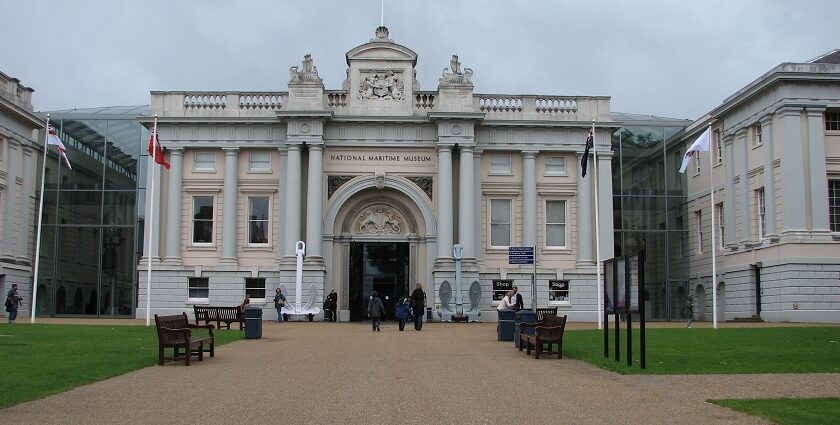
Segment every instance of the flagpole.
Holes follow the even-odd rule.
[[[151,137],[154,144],[151,150],[152,159],[151,166],[152,171],[151,175],[150,194],[149,198],[150,202],[148,231],[148,241],[147,260],[148,262],[146,292],[147,297],[146,314],[146,326],[150,326],[150,319],[151,311],[150,307],[151,301],[151,287],[152,265],[152,251],[154,235],[154,224],[155,174],[157,167],[155,166],[156,162],[157,142],[157,113],[154,118],[153,131]]]
[[[47,115],[45,130],[44,149],[44,154],[42,164],[41,185],[40,183],[38,221],[36,235],[35,260],[34,267],[32,293],[32,301],[30,323],[35,323],[35,318],[37,303],[37,294],[40,259],[40,252],[42,228],[42,222],[44,202],[45,176],[48,151],[49,126],[50,114]]]
[[[714,191],[714,187],[712,169],[712,149],[716,148],[713,145],[709,150],[709,165],[710,187],[711,219],[711,243],[712,265],[712,277],[713,309],[713,328],[717,330],[717,296],[716,273],[716,259],[715,222],[715,212]],[[709,135],[711,136],[711,123],[708,128]]]
[[[598,167],[597,150],[595,147],[595,122],[594,119],[592,123],[593,145],[594,164],[593,169],[595,180],[595,221],[596,255],[596,272],[597,298],[598,308],[597,306],[598,318],[598,329],[602,329],[602,312],[603,304],[602,300],[601,269],[600,244],[599,207],[598,196],[599,198],[598,183]]]

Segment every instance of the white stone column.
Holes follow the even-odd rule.
[[[523,224],[523,237],[522,242],[523,246],[536,246],[537,223],[536,202],[536,159],[537,151],[523,151],[523,171],[522,184],[523,194],[522,198]]]
[[[577,188],[577,263],[587,265],[593,263],[593,250],[594,230],[592,226],[593,211],[591,181],[594,177],[594,173],[587,177],[578,177]],[[578,163],[579,163],[583,154],[578,154]]]
[[[15,233],[20,223],[15,220],[21,218],[16,210],[17,204],[17,180],[18,168],[20,160],[19,156],[20,146],[18,142],[9,138],[7,141],[8,148],[6,161],[7,165],[7,175],[6,179],[7,185],[3,202],[3,212],[4,216],[3,229],[3,247],[6,255],[13,257],[16,253]],[[62,167],[60,159],[57,166]]]
[[[459,161],[460,159],[459,180],[459,228],[459,242],[463,247],[463,258],[475,258],[474,237],[475,206],[474,187],[474,174],[473,167],[474,163],[472,146],[462,146],[460,149]]]
[[[740,129],[735,136],[735,143],[739,145],[736,149],[740,149],[741,154],[737,162],[740,178],[740,214],[741,235],[740,242],[752,241],[752,230],[751,225],[753,221],[751,205],[751,193],[748,174],[749,170],[749,152],[751,148],[747,136],[747,129]],[[757,240],[761,240],[761,235],[759,235]]]
[[[810,187],[810,207],[811,229],[820,232],[830,232],[829,213],[828,196],[828,185],[826,167],[826,152],[823,121],[824,109],[808,107],[807,112],[808,148],[808,156]]]
[[[31,226],[31,219],[32,215],[29,198],[34,194],[35,179],[33,177],[37,171],[33,169],[33,157],[36,151],[31,148],[23,146],[23,188],[24,198],[21,204],[20,214],[27,222],[21,224],[20,229],[20,233],[18,239],[17,256],[24,258],[28,260],[32,260],[28,252],[29,246]],[[36,221],[39,218],[35,217]]]
[[[147,171],[146,200],[144,226],[144,241],[150,241],[151,248],[151,252],[147,252],[149,249],[149,242],[143,242],[144,256],[149,260],[159,260],[160,244],[160,233],[161,225],[160,208],[162,196],[161,195],[161,180],[163,167],[154,162],[150,155],[147,159]],[[152,203],[154,207],[152,211]],[[150,224],[154,226],[150,228]]]
[[[302,200],[301,173],[301,145],[297,144],[291,144],[286,146],[288,151],[286,171],[286,186],[285,210],[285,220],[284,235],[285,239],[283,249],[284,256],[295,256],[295,243],[300,240],[301,232],[301,204]]]
[[[276,257],[278,260],[282,258],[285,252],[285,218],[287,199],[286,192],[287,151],[285,145],[278,148],[280,158],[278,168],[279,172],[277,197],[272,205],[276,210],[276,221],[274,224],[274,241]]]
[[[805,182],[804,158],[801,122],[801,107],[786,107],[779,110],[780,133],[781,181],[786,186],[781,188],[784,198],[782,204],[783,220],[782,233],[791,232],[801,232],[806,230],[806,210],[804,206],[808,205],[804,188]]]
[[[321,257],[323,238],[323,148],[323,144],[308,144],[309,157],[308,164],[306,223],[306,257]]]
[[[453,243],[453,221],[452,165],[451,146],[441,144],[438,148],[438,172],[437,195],[438,235],[437,258],[452,258],[452,252],[451,251]]]
[[[481,167],[481,150],[474,150],[473,160],[474,164],[473,172],[474,176],[474,189],[473,196],[474,196],[475,216],[473,222],[474,235],[473,240],[474,254],[476,259],[483,258],[483,232],[486,227],[485,222],[481,219],[482,201],[482,179],[483,175]]]
[[[773,140],[772,115],[769,115],[762,118],[760,122],[764,154],[764,163],[763,161],[764,177],[765,207],[765,222],[767,236],[773,238],[777,237],[776,226],[775,207],[775,185],[773,161],[774,157]]]
[[[726,245],[737,245],[735,230],[735,222],[736,212],[735,207],[734,170],[734,152],[733,139],[730,135],[724,141],[725,156],[724,160],[726,175],[725,187],[726,195],[726,202],[724,206],[724,214],[725,218],[724,227],[724,240]]]
[[[594,195],[598,197],[599,207],[599,218],[598,222],[600,241],[600,257],[602,261],[614,257],[614,241],[613,206],[612,199],[613,195],[612,180],[612,159],[610,154],[599,153],[598,158],[598,189]]]
[[[181,262],[182,213],[183,148],[174,148],[169,150],[171,167],[168,171],[169,175],[167,195],[166,240],[164,259],[177,262]]]
[[[225,157],[224,166],[223,209],[222,252],[220,262],[232,263],[236,263],[237,230],[238,166],[239,152],[238,148],[223,148]]]

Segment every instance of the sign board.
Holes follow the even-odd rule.
[[[504,296],[506,292],[512,290],[513,284],[513,280],[493,280],[493,300],[496,301],[501,300]]]
[[[508,251],[509,257],[509,264],[534,264],[534,247],[530,246],[520,247],[515,247],[511,246]]]

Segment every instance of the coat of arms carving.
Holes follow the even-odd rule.
[[[360,213],[357,220],[359,226],[358,234],[402,234],[402,220],[400,215],[387,206],[381,205],[368,207]]]
[[[363,100],[371,99],[374,100],[405,100],[405,94],[404,84],[402,80],[402,75],[393,71],[389,70],[387,71],[372,71],[360,73],[361,79],[357,96],[358,99]]]

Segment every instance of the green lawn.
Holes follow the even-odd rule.
[[[813,399],[768,399],[746,400],[710,400],[712,403],[761,417],[782,425],[804,425],[837,424],[840,419],[840,398],[815,398]]]
[[[0,408],[43,397],[86,384],[123,374],[137,369],[156,364],[158,355],[156,330],[153,326],[53,325],[2,324],[0,328],[0,376],[5,384],[0,387]],[[243,338],[244,332],[222,330],[216,332],[216,345],[220,345]]]
[[[778,328],[722,328],[718,329],[700,328],[669,328],[647,329],[646,334],[647,345],[646,370],[639,369],[639,331],[634,332],[633,367],[626,366],[626,330],[621,331],[621,361],[616,363],[614,353],[614,332],[610,331],[610,358],[603,357],[603,331],[592,330],[568,331],[564,337],[564,357],[579,359],[599,367],[624,374],[686,374],[789,373],[840,372],[840,327],[782,327]]]

